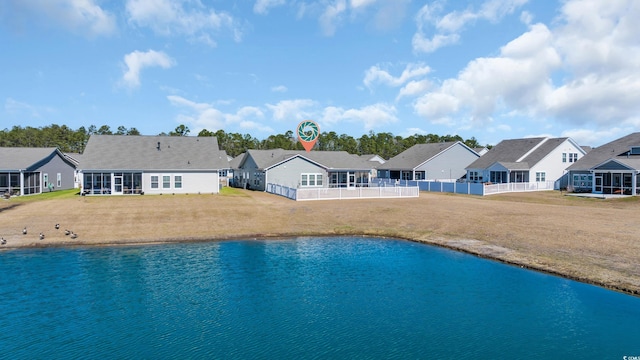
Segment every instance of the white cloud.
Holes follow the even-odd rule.
[[[3,6],[9,6],[13,17],[19,17],[25,16],[28,18],[33,14],[44,18],[46,22],[51,22],[77,33],[93,36],[104,35],[110,35],[116,31],[116,23],[114,15],[100,7],[95,0],[20,0],[22,1],[3,2]],[[24,21],[34,23],[33,19]]]
[[[314,110],[317,105],[315,101],[308,99],[297,99],[295,100],[283,100],[274,105],[270,104],[266,104],[267,108],[272,111],[274,120],[279,121],[292,120],[299,121],[313,117]]]
[[[32,105],[25,102],[18,101],[12,98],[6,98],[4,108],[7,113],[25,114],[25,113],[32,117],[37,118],[41,118],[40,112],[37,107]]]
[[[365,8],[377,2],[375,1],[377,0],[350,0],[350,4],[351,8],[356,9]]]
[[[529,1],[527,0],[486,0],[477,11],[470,7],[462,11],[453,11],[444,15],[440,15],[444,8],[444,2],[438,1],[424,5],[416,16],[417,30],[413,37],[412,42],[414,52],[421,53],[431,53],[442,47],[457,43],[460,38],[460,34],[464,29],[467,24],[480,20],[494,22],[498,22],[505,16],[511,14],[520,7]],[[435,33],[430,37],[426,34],[432,32]]]
[[[590,130],[573,130],[574,135],[588,141],[595,139],[590,132],[621,128],[636,129],[640,126],[640,106],[636,94],[640,93],[640,45],[640,28],[633,25],[640,14],[640,3],[632,0],[605,3],[595,0],[566,1],[559,17],[554,20],[554,29],[540,23],[530,25],[529,30],[502,47],[497,56],[472,59],[456,77],[443,80],[414,102],[414,111],[432,123],[443,124],[460,128],[490,124],[496,116],[515,123],[531,119],[539,128],[544,125],[546,130],[553,132],[553,127],[576,126]],[[496,18],[503,13],[494,11]],[[547,126],[553,119],[556,125]]]
[[[399,93],[396,98],[396,102],[397,101],[404,97],[411,97],[423,94],[427,92],[433,85],[431,81],[424,79],[425,80],[413,81],[409,81],[405,86],[400,89]]]
[[[347,9],[346,0],[336,0],[331,4],[327,5],[322,15],[320,16],[319,21],[324,34],[328,36],[334,35],[339,22],[340,22],[344,13]]]
[[[570,137],[576,141],[580,146],[597,146],[602,145],[604,139],[614,139],[622,137],[634,131],[638,128],[629,128],[613,127],[608,129],[595,130],[591,129],[572,129],[564,131],[560,136],[566,137]]]
[[[341,26],[347,23],[353,23],[364,22],[371,28],[381,31],[383,31],[401,26],[403,20],[405,19],[407,10],[412,0],[317,0],[315,1],[295,1],[291,2],[297,7],[297,16],[299,19],[305,17],[317,17],[322,33],[326,36],[333,36]]]
[[[502,105],[524,111],[539,104],[551,92],[550,73],[561,66],[561,58],[552,46],[552,34],[546,26],[539,24],[533,26],[529,31],[501,48],[500,56],[491,58],[478,58],[470,62],[455,79],[446,79],[438,89],[423,96],[416,101],[415,109],[418,114],[436,123],[450,123],[451,118],[457,113],[464,112],[470,115],[465,119],[481,123],[489,118]]]
[[[375,83],[381,83],[388,86],[397,87],[402,85],[411,79],[418,77],[422,77],[430,73],[431,69],[427,65],[420,63],[415,64],[408,64],[403,71],[400,76],[396,77],[392,76],[388,71],[384,70],[378,65],[370,67],[365,73],[365,77],[363,81],[365,86],[371,89],[372,85]]]
[[[143,68],[158,66],[166,69],[175,65],[175,61],[163,52],[159,52],[152,50],[148,50],[147,52],[135,51],[124,56],[124,61],[127,68],[122,78],[124,85],[132,88],[140,86],[140,73]]]
[[[183,0],[128,0],[126,4],[126,12],[130,23],[143,27],[148,27],[158,34],[166,36],[185,35],[194,40],[213,46],[217,45],[212,36],[223,31],[230,31],[235,41],[242,41],[242,29],[237,20],[225,12],[218,12],[213,9],[208,9],[198,2],[194,2]]]
[[[280,86],[275,86],[271,88],[271,91],[274,92],[278,92],[283,93],[288,91],[287,87],[283,85],[278,85]]]
[[[254,5],[253,9],[254,13],[262,15],[264,15],[268,14],[269,9],[272,8],[284,5],[286,2],[286,0],[257,0]]]
[[[359,109],[345,109],[338,107],[326,107],[323,112],[321,118],[323,123],[330,124],[336,124],[344,121],[349,122],[362,123],[365,130],[369,130],[398,121],[396,114],[396,108],[392,105],[381,103],[377,103],[377,104],[366,106]]]
[[[236,113],[225,113],[208,103],[198,103],[180,96],[171,95],[166,97],[171,104],[179,108],[185,109],[187,113],[182,113],[176,116],[176,122],[183,124],[188,124],[196,134],[205,129],[214,132],[221,129],[228,129],[229,126],[234,125],[245,131],[254,130],[268,133],[273,132],[272,128],[261,123],[260,120],[264,120],[264,113],[260,108],[248,106],[238,109]]]

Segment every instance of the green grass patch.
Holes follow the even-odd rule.
[[[228,186],[224,186],[220,191],[220,195],[227,196],[240,196],[247,197],[248,195],[243,192],[242,189],[232,187]]]
[[[45,192],[40,194],[30,195],[11,197],[8,201],[12,203],[24,203],[40,201],[58,199],[72,198],[79,195],[80,189],[69,189],[67,190],[57,190],[50,192]]]

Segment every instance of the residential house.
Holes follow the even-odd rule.
[[[229,167],[226,152],[219,150],[217,137],[158,136],[103,135],[92,135],[87,143],[79,166],[82,179],[82,194],[141,194],[218,193],[220,188],[219,171]]]
[[[9,147],[0,147],[0,193],[8,195],[22,195],[37,194],[47,191],[74,188],[74,174],[77,164],[72,159],[67,157],[56,148],[31,148]]]
[[[532,138],[503,140],[467,167],[467,181],[473,182],[508,183],[539,182],[556,181],[565,175],[565,169],[580,159],[587,152],[573,140],[567,137],[559,138],[536,137]]]
[[[480,157],[478,153],[460,141],[450,142],[417,144],[390,159],[386,162],[378,167],[378,177],[384,179],[417,180],[426,180],[453,181],[460,178],[466,174],[465,167]]]
[[[569,174],[569,183],[568,190],[576,192],[589,192],[601,194],[617,194],[640,195],[640,131],[623,137],[598,147],[594,148],[567,169]]]
[[[234,183],[239,187],[264,191],[268,183],[276,184],[294,188],[319,187],[345,187],[368,186],[372,175],[372,167],[370,162],[362,159],[358,156],[342,151],[309,151],[311,152],[277,149],[269,150],[247,150],[237,169],[234,169]]]

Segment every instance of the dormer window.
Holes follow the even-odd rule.
[[[640,155],[640,146],[632,146],[631,145],[629,154],[632,155]]]

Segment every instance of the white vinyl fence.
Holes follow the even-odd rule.
[[[376,198],[404,198],[419,197],[419,190],[418,186],[396,186],[374,187],[358,187],[344,188],[340,187],[334,188],[300,188],[296,189],[276,184],[267,184],[267,192],[283,196],[297,201],[318,200],[332,200],[353,199]]]

